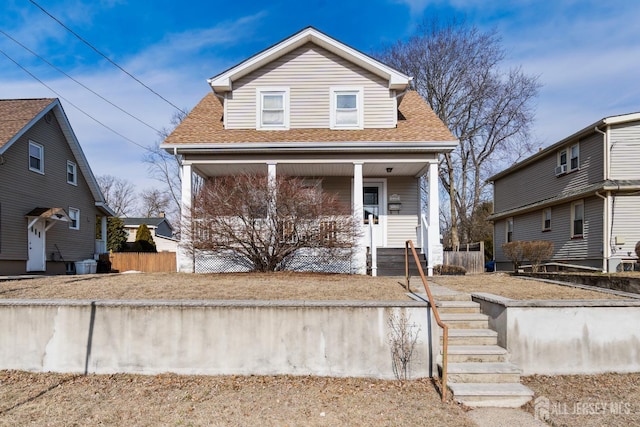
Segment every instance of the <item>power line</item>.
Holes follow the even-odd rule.
[[[15,60],[7,54],[7,53],[0,49],[0,53],[6,57],[17,66],[37,81],[66,102],[67,103],[75,108],[86,116],[105,128],[124,139],[133,144],[147,151],[153,151],[145,146],[125,136],[97,119],[70,101],[44,82]]]
[[[104,54],[90,43],[75,32],[33,0],[28,0],[33,4],[73,35],[81,41],[124,73],[167,103],[182,113],[186,115],[186,112],[164,97],[137,78]]]
[[[155,128],[141,119],[137,117],[115,104],[98,93],[85,85],[81,82],[71,76],[64,71],[41,56],[11,36],[4,31],[0,29],[0,33],[1,33],[8,38],[18,45],[50,66],[76,83],[85,89],[89,91],[101,99],[119,110],[159,134],[162,132]]]

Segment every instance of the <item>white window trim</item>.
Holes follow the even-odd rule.
[[[567,170],[570,171],[579,170],[580,166],[580,154],[579,143],[570,146],[567,150]],[[572,154],[573,148],[577,148],[577,164],[575,168],[572,168],[571,164],[572,158]]]
[[[29,170],[43,175],[45,174],[44,163],[44,146],[33,141],[29,141],[28,158],[28,160]],[[30,158],[31,160],[31,155],[30,151],[32,146],[36,147],[39,149],[40,153],[40,169],[34,168],[31,165]]]
[[[542,210],[542,231],[549,231],[551,230],[551,226],[552,212],[551,208],[547,208]],[[546,219],[546,215],[547,211],[549,214],[549,227],[546,227],[545,224]]]
[[[334,87],[330,87],[330,129],[364,129],[364,88],[361,86],[336,86]],[[357,118],[357,123],[354,125],[340,125],[336,124],[337,95],[343,93],[352,93],[356,94]]]
[[[69,207],[69,216],[72,220],[69,224],[69,229],[78,230],[80,229],[80,209]],[[75,213],[76,224],[74,227],[73,224],[74,214]]]
[[[585,214],[584,201],[582,200],[572,202],[571,207],[571,215],[570,228],[571,226],[570,232],[571,238],[580,238],[584,237],[585,225]],[[575,207],[579,205],[583,206],[582,207],[582,234],[574,234],[574,221],[576,220],[575,215]]]
[[[261,130],[288,130],[290,127],[290,91],[289,87],[258,87],[256,90],[256,129]],[[264,125],[262,122],[262,103],[263,95],[268,93],[283,93],[284,120],[282,125]]]
[[[67,178],[67,183],[72,185],[77,186],[77,167],[76,163],[73,162],[68,160],[67,163],[67,168],[66,172]],[[69,167],[72,167],[73,171],[73,179],[71,182],[69,179]]]

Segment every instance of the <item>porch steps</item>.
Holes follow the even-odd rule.
[[[453,394],[455,400],[469,407],[507,407],[516,408],[522,406],[532,399],[533,391],[520,383],[521,369],[509,361],[509,354],[507,350],[499,346],[497,332],[488,327],[488,317],[480,312],[480,305],[470,300],[470,295],[458,293],[454,291],[446,292],[434,284],[432,290],[442,320],[449,328],[447,378],[447,385]],[[442,374],[442,336],[438,367],[439,373]]]
[[[405,248],[377,248],[377,276],[405,276]],[[418,276],[419,272],[414,260],[411,257],[409,265],[409,273],[413,276]],[[419,253],[421,249],[417,248],[416,249],[423,262],[422,266],[426,275],[426,259],[424,255]]]

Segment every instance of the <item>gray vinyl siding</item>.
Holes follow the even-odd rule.
[[[579,142],[579,170],[556,177],[555,170],[557,163],[557,154],[560,149],[554,151],[532,163],[494,182],[494,212],[499,213],[505,210],[521,207],[556,196],[561,193],[577,189],[586,185],[592,184],[603,180],[604,175],[603,144],[601,135],[595,134]],[[564,147],[569,147],[579,141],[575,141]]]
[[[612,224],[612,240],[614,251],[611,257],[620,258],[636,258],[635,250],[635,246],[640,240],[640,195],[620,195],[615,197],[614,202]],[[615,245],[616,236],[623,239],[625,244]]]
[[[3,155],[5,162],[0,168],[0,196],[1,214],[0,260],[28,260],[27,239],[27,221],[25,214],[37,207],[62,207],[67,213],[70,206],[80,210],[80,230],[70,230],[67,223],[58,223],[46,232],[46,259],[51,260],[55,251],[57,261],[59,252],[65,261],[82,260],[93,256],[95,249],[95,232],[97,211],[87,183],[81,173],[78,161],[74,157],[54,116],[50,124],[41,119],[8,148]],[[28,149],[29,139],[44,146],[44,175],[28,170]],[[75,162],[77,166],[77,187],[67,183],[66,173],[68,160]]]
[[[364,90],[364,127],[369,128],[388,128],[396,126],[396,102],[393,91],[389,90],[385,80],[363,69],[312,43],[308,43],[240,79],[233,83],[233,92],[226,98],[225,124],[227,129],[256,129],[256,88],[269,86],[288,87],[290,91],[290,128],[328,128],[330,124],[330,87],[341,86],[362,86]]]
[[[602,214],[604,206],[602,199],[594,197],[584,199],[584,215],[583,238],[571,239],[571,202],[560,204],[552,207],[551,220],[551,229],[547,231],[542,231],[542,209],[513,217],[513,241],[523,241],[544,240],[551,241],[554,245],[554,252],[551,261],[573,263],[597,267],[601,267],[603,243],[603,220]],[[502,246],[506,239],[505,226],[507,219],[496,221],[494,225],[495,253],[495,258],[498,263],[507,263],[510,261],[503,255]]]
[[[620,125],[612,126],[610,132],[610,160],[611,164],[610,175],[611,179],[617,179],[621,180],[632,179],[636,180],[640,178],[640,173],[637,166],[640,162],[640,122],[633,122]]]

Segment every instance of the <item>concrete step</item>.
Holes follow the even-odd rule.
[[[506,349],[496,345],[450,345],[448,348],[448,362],[451,363],[478,362],[506,362],[508,358],[508,353]]]
[[[443,314],[446,313],[480,313],[480,305],[477,303],[469,300],[463,301],[450,301],[438,300],[436,303],[439,313]]]
[[[449,383],[448,385],[453,394],[455,400],[469,407],[495,407],[518,408],[530,401],[534,394],[532,390],[525,386],[519,383],[494,383],[490,384],[480,383]]]
[[[449,346],[464,345],[497,345],[497,332],[490,329],[449,329],[448,334],[448,342]],[[442,333],[440,336],[440,342],[442,345]]]
[[[443,313],[439,315],[441,319],[450,329],[488,329],[488,316],[480,313]]]
[[[507,362],[467,362],[463,363],[448,363],[448,382],[455,383],[518,383],[520,380],[521,371],[519,367],[514,364]],[[440,372],[442,368],[441,364],[437,364]]]

